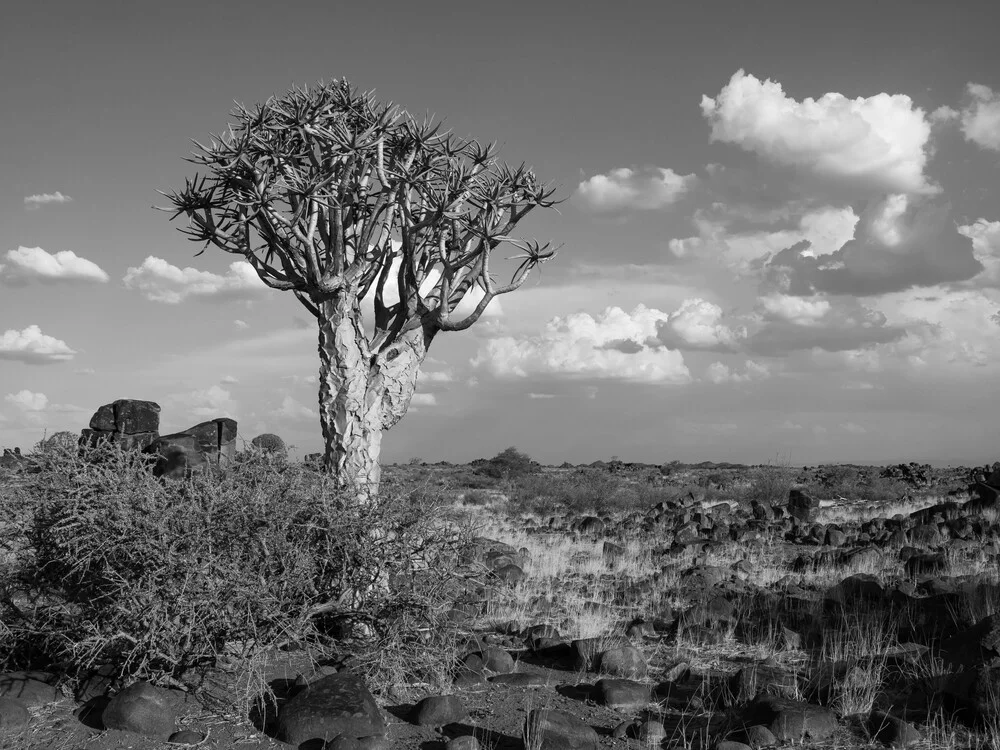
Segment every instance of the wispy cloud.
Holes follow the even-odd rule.
[[[109,276],[98,265],[67,250],[51,254],[39,247],[29,248],[23,246],[6,253],[7,264],[0,265],[0,282],[10,286],[22,286],[31,282],[49,283],[68,282],[92,282],[105,283],[109,281]]]
[[[57,204],[65,204],[73,201],[73,198],[58,191],[54,193],[46,193],[30,195],[24,198],[24,204],[27,210],[36,210],[46,205]]]

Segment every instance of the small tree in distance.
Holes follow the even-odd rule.
[[[317,320],[319,329],[319,402],[326,471],[364,497],[378,489],[381,436],[404,416],[414,391],[419,368],[437,332],[464,330],[476,322],[494,298],[520,288],[533,268],[555,255],[552,247],[511,237],[510,232],[534,207],[553,207],[553,191],[523,165],[513,169],[495,158],[494,146],[463,140],[351,86],[345,79],[310,88],[294,89],[251,110],[237,104],[228,132],[198,147],[191,160],[208,172],[187,180],[181,192],[164,193],[173,205],[173,219],[184,213],[190,221],[184,232],[193,240],[245,257],[268,287],[291,292]],[[503,243],[517,248],[509,283],[497,284],[491,271],[492,252]],[[374,321],[363,321],[361,301],[369,296],[374,304]],[[465,299],[464,317],[455,312]]]

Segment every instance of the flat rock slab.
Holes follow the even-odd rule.
[[[11,698],[0,697],[0,730],[11,729],[26,726],[30,720],[30,715],[27,706],[19,700]]]
[[[340,736],[351,738],[361,738],[386,734],[386,723],[374,698],[361,678],[346,672],[324,677],[309,685],[285,704],[279,712],[277,734],[278,739],[296,746],[310,740],[330,741]]]
[[[753,702],[746,707],[744,714],[744,720],[748,726],[759,725],[765,726],[781,741],[800,741],[806,738],[813,740],[822,740],[834,733],[838,727],[837,717],[832,711],[819,705],[778,697],[768,697]]]

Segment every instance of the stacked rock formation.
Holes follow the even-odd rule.
[[[158,437],[160,405],[150,401],[119,399],[112,403],[101,406],[94,414],[89,423],[89,429],[83,429],[80,440],[81,445],[94,446],[103,441],[110,441],[120,444],[122,448],[143,450],[153,443]]]
[[[221,467],[232,461],[235,457],[237,422],[230,418],[218,418],[200,423],[183,431],[161,436],[159,432],[159,420],[160,406],[154,402],[128,399],[119,399],[98,409],[90,420],[89,428],[82,431],[80,445],[94,446],[103,441],[112,441],[127,449],[136,449],[157,457],[152,470],[155,476],[181,477],[190,475],[192,471],[212,466]]]

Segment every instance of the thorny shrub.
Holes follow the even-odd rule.
[[[387,486],[375,501],[361,507],[324,476],[292,464],[265,461],[250,451],[223,472],[200,473],[186,480],[160,480],[150,475],[147,457],[106,444],[83,452],[55,445],[30,456],[31,468],[0,487],[0,669],[60,667],[72,675],[110,664],[120,676],[168,682],[193,668],[210,665],[221,656],[243,658],[288,644],[329,643],[323,623],[364,622],[369,644],[382,664],[391,645],[405,650],[418,641],[416,630],[433,631],[462,540],[436,522],[436,499]]]

